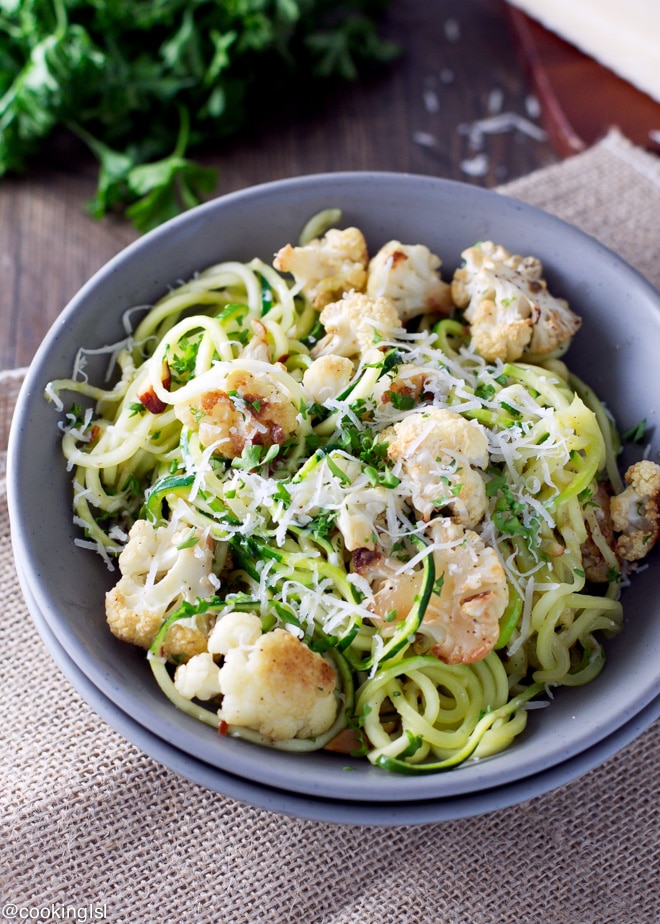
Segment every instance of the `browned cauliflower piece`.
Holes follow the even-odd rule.
[[[625,474],[626,487],[623,492],[611,498],[610,509],[615,532],[620,533],[616,542],[616,551],[621,558],[627,561],[636,561],[646,556],[656,543],[660,533],[660,466],[649,460],[642,460],[629,467]]]
[[[204,634],[198,630],[189,626],[175,623],[168,628],[161,651],[161,656],[172,663],[179,664],[205,651],[206,647],[206,639]]]
[[[581,545],[582,565],[587,580],[597,583],[604,583],[610,581],[612,569],[619,570],[619,564],[615,551],[615,541],[613,524],[610,509],[611,491],[605,483],[599,483],[587,506],[584,507],[585,524],[587,528],[587,540]]]
[[[440,258],[434,254],[424,244],[406,245],[394,239],[384,245],[370,261],[366,292],[373,296],[387,296],[394,302],[402,323],[420,315],[434,313],[449,315],[453,308],[450,285],[439,276]]]
[[[452,296],[457,306],[464,309],[464,318],[470,323],[472,339],[476,349],[487,361],[515,361],[525,354],[546,356],[566,346],[581,325],[581,319],[573,313],[564,299],[554,297],[548,290],[541,262],[535,257],[510,254],[504,247],[486,241],[465,250],[462,254],[464,265],[455,272],[452,284]]]
[[[422,628],[433,640],[432,652],[446,663],[472,663],[486,656],[494,647],[499,636],[499,622],[507,606],[509,597],[505,571],[496,551],[485,544],[476,533],[444,519],[432,527],[431,534],[443,547],[434,552],[437,579],[442,583],[440,593],[432,598]]]
[[[241,359],[253,359],[262,362],[269,363],[271,360],[271,350],[268,339],[268,331],[262,321],[256,318],[252,318],[250,324],[252,331],[252,336],[244,348],[240,352]]]
[[[431,538],[437,545],[433,552],[438,591],[432,594],[419,631],[430,641],[432,654],[447,663],[472,663],[485,657],[494,647],[499,636],[499,622],[508,603],[508,587],[504,568],[495,550],[484,543],[477,533],[445,518],[431,522],[430,530]],[[419,573],[400,573],[401,563],[364,551],[353,556],[355,569],[372,584],[375,594],[368,606],[378,618],[383,620],[381,631],[385,634],[406,617],[420,591],[422,578]]]
[[[229,613],[217,623],[208,641],[211,651],[225,655],[219,674],[219,684],[223,696],[219,719],[229,724],[252,729],[271,741],[315,737],[327,731],[333,724],[337,715],[337,699],[334,694],[337,678],[333,667],[328,661],[286,630],[276,629],[262,634],[260,618],[252,613]]]
[[[199,598],[208,598],[216,592],[210,578],[213,561],[213,543],[198,530],[193,530],[188,526],[170,523],[164,526],[155,526],[147,520],[137,520],[130,530],[128,543],[120,554],[118,562],[122,576],[116,585],[106,595],[105,605],[107,622],[112,633],[120,639],[143,648],[149,648],[167,615],[185,602],[193,603]],[[200,632],[187,626],[174,626],[168,630],[161,655],[175,661],[188,658],[206,649],[206,637]],[[191,536],[198,536],[198,542],[185,548],[177,547],[190,540]]]
[[[363,291],[367,280],[368,252],[363,233],[353,226],[343,230],[331,229],[321,238],[316,238],[303,246],[293,247],[290,243],[279,250],[275,257],[273,264],[277,270],[291,273],[303,292],[318,311],[350,290]]]
[[[246,445],[270,445],[283,443],[298,427],[298,411],[287,391],[267,369],[268,364],[263,363],[264,370],[258,373],[238,368],[221,379],[222,388],[215,388],[205,392],[195,399],[175,404],[174,409],[177,418],[190,428],[199,432],[200,444],[204,447],[214,446],[214,453],[225,458],[240,457]]]
[[[402,486],[409,488],[413,507],[427,520],[444,508],[449,508],[454,518],[464,525],[474,527],[484,517],[488,504],[484,480],[478,470],[488,466],[488,443],[486,435],[478,423],[467,420],[456,412],[432,406],[412,413],[382,433],[382,439],[388,443],[388,457],[401,465]]]
[[[367,353],[377,347],[381,340],[390,340],[400,328],[401,324],[395,305],[389,298],[383,296],[375,297],[352,291],[338,301],[328,304],[319,315],[327,334],[312,349],[312,356],[317,357],[330,354],[347,357],[352,357]]]
[[[429,371],[411,363],[402,363],[393,370],[380,378],[376,383],[373,390],[373,396],[380,404],[387,404],[391,403],[395,405],[408,402],[415,404],[422,398],[427,380],[432,379],[432,375]]]

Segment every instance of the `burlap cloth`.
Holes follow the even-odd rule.
[[[278,816],[212,793],[155,763],[100,720],[54,666],[29,617],[13,571],[4,483],[0,489],[0,653],[3,669],[1,892],[2,902],[13,901],[32,919],[77,914],[82,921],[86,902],[113,922],[300,922],[304,924],[411,924],[649,924],[660,921],[658,806],[660,723],[598,768],[555,791],[515,807],[472,818],[414,827],[339,826]],[[591,233],[620,254],[660,287],[660,162],[614,133],[586,153],[508,185],[505,192],[554,212]],[[7,426],[21,371],[4,375],[0,384],[0,447],[5,447]]]

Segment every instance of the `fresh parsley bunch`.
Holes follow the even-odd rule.
[[[123,209],[141,232],[202,201],[215,187],[216,174],[188,157],[188,151],[211,150],[222,139],[237,132],[250,118],[257,119],[306,92],[314,82],[356,78],[365,62],[391,60],[397,49],[378,34],[377,21],[390,0],[107,0],[0,0],[0,175],[24,171],[55,129],[64,127],[84,140],[99,161],[98,188],[90,210],[98,218],[110,210]]]

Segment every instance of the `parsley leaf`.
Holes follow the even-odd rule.
[[[390,61],[399,50],[379,35],[378,20],[389,0],[74,0],[10,0],[0,3],[0,175],[24,172],[35,155],[46,153],[49,139],[58,129],[73,132],[86,144],[99,163],[98,186],[89,210],[96,218],[114,210],[124,211],[141,232],[200,202],[215,187],[216,173],[188,157],[188,151],[217,153],[224,139],[237,133],[255,113],[271,112],[276,119],[287,107],[303,107],[322,87],[333,88],[342,80],[356,80],[369,64]]]

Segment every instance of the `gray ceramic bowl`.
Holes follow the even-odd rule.
[[[513,251],[540,256],[553,292],[567,298],[584,322],[567,358],[572,368],[603,397],[624,428],[644,418],[656,425],[660,398],[660,296],[640,275],[596,241],[553,217],[496,193],[428,177],[379,173],[336,173],[265,184],[220,198],[170,222],[130,246],[93,277],[64,310],[46,338],[31,367],[19,399],[10,441],[8,484],[14,548],[29,600],[65,653],[100,694],[142,728],[200,762],[256,784],[320,798],[379,803],[449,798],[483,791],[528,778],[580,755],[641,715],[654,716],[654,709],[644,711],[660,693],[660,601],[657,594],[658,552],[624,595],[626,621],[622,633],[608,645],[608,661],[601,675],[587,687],[558,692],[551,708],[532,712],[527,730],[511,749],[491,759],[465,765],[449,773],[416,778],[389,775],[364,763],[325,753],[296,756],[221,737],[175,709],[158,690],[142,653],[113,639],[105,626],[103,596],[113,580],[98,557],[75,546],[70,501],[70,480],[61,458],[56,412],[42,397],[48,380],[69,375],[77,348],[106,345],[122,338],[121,315],[129,306],[153,302],[170,286],[219,259],[271,258],[276,248],[295,238],[308,217],[324,207],[341,207],[344,222],[362,227],[372,250],[392,238],[425,243],[441,256],[447,276],[459,262],[461,250],[478,240],[493,239]],[[657,440],[650,450],[658,458]]]

